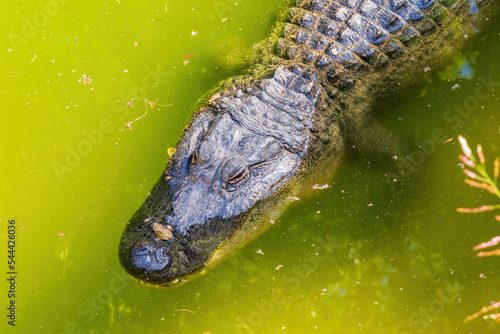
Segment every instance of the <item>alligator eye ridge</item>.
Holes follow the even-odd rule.
[[[246,166],[244,169],[238,172],[234,172],[233,175],[230,176],[226,183],[233,185],[247,178],[249,173],[248,174],[248,169]]]
[[[209,163],[212,159],[215,153],[215,148],[213,143],[209,141],[203,141],[198,147],[196,151],[196,152],[197,163]]]
[[[221,179],[225,189],[229,191],[233,191],[236,190],[245,184],[248,180],[250,176],[249,168],[246,162],[241,159],[233,158],[226,161],[223,166],[221,173]]]

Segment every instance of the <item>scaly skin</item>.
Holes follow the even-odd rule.
[[[317,183],[320,177],[329,178],[334,171],[342,155],[346,136],[363,137],[368,125],[370,105],[402,83],[409,84],[418,77],[411,75],[425,64],[435,64],[460,48],[466,39],[495,9],[494,1],[481,1],[480,6],[473,0],[298,0],[285,2],[274,31],[249,57],[249,74],[228,80],[200,101],[198,111],[179,143],[175,154],[146,201],[127,224],[120,245],[120,260],[123,267],[138,280],[147,285],[169,287],[185,281],[213,266],[260,233],[283,211],[289,202],[287,198],[311,185],[312,176]]]

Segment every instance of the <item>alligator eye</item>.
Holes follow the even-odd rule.
[[[249,178],[249,170],[247,165],[240,159],[233,159],[227,160],[222,169],[221,176],[223,183],[227,185],[235,185],[241,183]]]
[[[243,170],[233,172],[227,181],[228,184],[235,184],[247,178],[248,176],[248,168],[244,168]]]
[[[275,142],[270,143],[265,149],[267,155],[267,159],[265,160],[271,160],[276,158],[280,155],[281,151],[281,147],[279,143],[277,141],[273,141]]]

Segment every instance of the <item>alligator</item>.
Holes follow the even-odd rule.
[[[309,188],[320,177],[331,178],[341,159],[349,136],[362,137],[369,131],[372,106],[388,94],[395,94],[398,86],[407,85],[421,77],[419,73],[428,65],[436,66],[464,46],[468,36],[472,36],[497,7],[494,0],[285,0],[275,25],[268,38],[251,52],[247,73],[227,80],[199,101],[193,118],[180,140],[173,156],[144,203],[126,224],[119,247],[119,258],[124,269],[142,284],[158,287],[171,287],[187,281],[211,268],[266,229],[288,206],[291,198]]]

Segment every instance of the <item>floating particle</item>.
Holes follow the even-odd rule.
[[[315,184],[311,187],[314,189],[328,189],[330,186],[327,184],[325,184],[320,186],[319,184]]]
[[[193,56],[185,52],[184,51],[184,56],[188,58],[193,58]]]
[[[162,240],[170,240],[173,238],[172,229],[169,225],[165,226],[155,222],[153,225],[153,229],[157,237],[161,239]]]
[[[264,254],[261,249],[259,249],[255,252],[258,254],[264,255]]]
[[[91,83],[92,80],[90,76],[84,75],[82,75],[82,79],[81,80],[83,84],[83,85],[87,85],[87,84]]]
[[[59,231],[58,234],[59,237],[65,237],[65,233],[63,231]]]
[[[289,197],[289,200],[293,202],[294,201],[298,201],[301,199],[298,197]]]
[[[428,65],[424,70],[424,72],[432,71],[431,70],[431,69]]]

